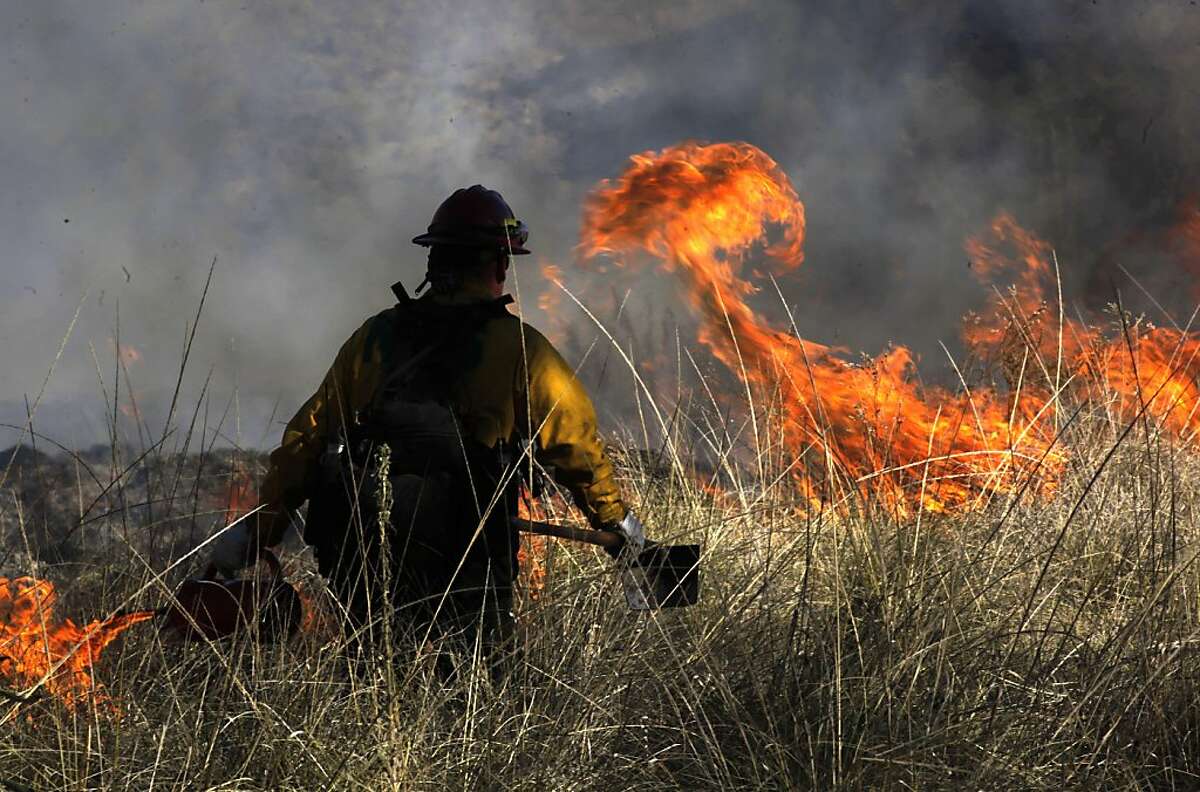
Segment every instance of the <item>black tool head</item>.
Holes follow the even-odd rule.
[[[626,598],[630,608],[637,610],[686,606],[694,604],[699,600],[700,576],[700,545],[662,545],[647,543],[645,549],[626,568],[623,575]]]

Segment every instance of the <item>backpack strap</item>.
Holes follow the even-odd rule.
[[[402,281],[397,281],[389,287],[396,297],[399,305],[407,305],[412,302],[412,299],[407,292]]]
[[[429,344],[420,349],[401,364],[392,369],[378,387],[368,409],[371,413],[376,410],[389,390],[402,382],[435,352],[454,344],[477,331],[487,321],[500,315],[509,315],[506,307],[514,301],[511,295],[504,295],[498,299],[462,308],[466,320],[459,324],[457,332],[442,335]],[[417,301],[410,297],[400,281],[390,287],[398,299],[396,308],[407,313],[413,310]]]

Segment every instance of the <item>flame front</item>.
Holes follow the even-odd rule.
[[[1042,394],[1029,392],[1018,398],[986,389],[963,394],[917,385],[912,352],[900,346],[864,363],[849,363],[841,351],[775,329],[745,301],[758,290],[743,273],[749,252],[761,245],[775,275],[794,271],[802,262],[806,212],[788,178],[767,154],[746,143],[687,144],[634,156],[620,179],[602,182],[585,202],[580,251],[585,258],[607,253],[623,266],[636,266],[638,256],[647,254],[677,276],[687,299],[700,317],[699,341],[756,397],[768,399],[782,388],[783,434],[797,457],[813,451],[795,468],[803,490],[813,501],[828,502],[843,494],[833,486],[838,481],[881,498],[903,512],[917,506],[939,511],[977,503],[990,492],[1012,492],[1028,473],[1039,472],[1038,481],[1052,482],[1063,460],[1053,449],[1051,428],[1037,420],[1046,405]]]
[[[12,684],[26,690],[41,686],[71,709],[90,701],[103,703],[108,701],[94,675],[94,667],[105,647],[130,626],[153,618],[154,611],[143,611],[115,616],[79,627],[68,618],[58,623],[53,617],[53,606],[56,596],[53,584],[48,581],[27,577],[12,579],[0,578],[0,674]]]
[[[1013,284],[1006,296],[993,295],[986,318],[972,315],[963,328],[963,340],[979,358],[997,360],[1012,388],[1025,387],[1042,394],[1060,391],[1071,398],[1103,405],[1108,414],[1124,422],[1144,416],[1182,442],[1189,442],[1200,428],[1200,336],[1178,329],[1165,328],[1117,314],[1107,329],[1057,314],[1045,293],[1055,284],[1050,245],[1020,227],[1009,213],[1000,213],[985,233],[967,240],[967,251],[976,274],[983,281],[1010,280]],[[1179,242],[1180,265],[1185,271],[1200,268],[1200,214],[1193,205],[1181,211],[1182,223],[1174,232]]]

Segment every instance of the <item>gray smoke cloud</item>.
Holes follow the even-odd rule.
[[[44,2],[0,5],[0,164],[7,183],[0,195],[0,423],[22,424],[77,308],[81,314],[38,410],[37,429],[75,446],[103,440],[117,335],[142,355],[127,365],[129,384],[152,431],[161,431],[189,327],[213,257],[218,261],[182,389],[186,410],[195,404],[210,370],[209,433],[225,412],[225,438],[270,446],[278,426],[313,389],[341,343],[364,318],[390,305],[391,281],[419,282],[424,256],[408,242],[452,189],[477,182],[500,189],[530,226],[537,255],[571,270],[582,198],[599,179],[617,176],[630,154],[687,140],[748,140],[772,155],[792,178],[809,212],[807,263],[781,287],[806,337],[874,352],[890,341],[912,345],[937,370],[937,341],[954,339],[958,317],[986,296],[967,268],[961,243],[1003,207],[1057,245],[1070,296],[1086,309],[1108,298],[1123,266],[1171,297],[1178,274],[1160,257],[1121,240],[1171,223],[1175,206],[1198,184],[1199,11],[1183,3],[914,2],[562,2],[246,3],[203,0]],[[655,294],[656,319],[687,311],[664,279],[644,276],[638,286]],[[523,308],[537,325],[536,295],[547,287],[534,266],[516,273]],[[579,355],[591,336],[584,325],[568,353]]]

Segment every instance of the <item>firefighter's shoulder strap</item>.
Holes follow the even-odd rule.
[[[391,369],[379,386],[371,403],[371,410],[376,409],[389,393],[409,380],[419,367],[437,351],[452,347],[478,330],[487,321],[498,316],[510,316],[506,308],[514,299],[508,294],[497,299],[460,308],[461,321],[457,322],[456,332],[442,334]],[[411,298],[401,283],[397,281],[391,288],[398,300],[396,308],[402,315],[412,316],[416,301]],[[400,322],[396,332],[402,332],[407,322]]]

